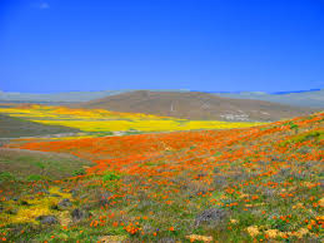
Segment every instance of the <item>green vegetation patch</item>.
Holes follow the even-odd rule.
[[[118,180],[120,179],[120,175],[119,175],[114,172],[108,172],[106,173],[105,173],[102,179],[104,182]]]
[[[295,136],[290,139],[285,141],[280,144],[281,146],[285,146],[289,144],[301,143],[307,141],[312,140],[315,142],[319,142],[324,139],[324,131],[318,130],[314,131],[311,131],[303,133],[299,135]]]
[[[9,174],[17,179],[22,180],[29,180],[27,181],[39,180],[40,178],[45,179],[54,180],[61,179],[72,176],[81,175],[85,174],[84,166],[92,166],[93,163],[84,159],[81,159],[74,156],[70,155],[55,153],[51,153],[14,149],[0,148],[0,165],[2,173],[0,177],[7,178]],[[38,179],[35,177],[39,177]]]

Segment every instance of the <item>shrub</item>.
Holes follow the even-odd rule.
[[[45,165],[41,162],[36,162],[35,165],[36,166],[41,169],[45,169]]]
[[[15,181],[16,179],[14,175],[12,173],[8,172],[1,172],[0,175],[0,182],[11,181]]]
[[[38,175],[31,175],[27,177],[27,181],[38,181],[42,180],[42,176]]]
[[[290,124],[290,129],[298,129],[298,125],[297,125],[293,123]]]
[[[103,177],[103,181],[105,182],[109,181],[118,180],[120,179],[120,175],[118,175],[113,172],[107,172]]]
[[[86,172],[84,168],[79,168],[81,169],[74,170],[72,174],[74,176],[78,176],[87,174],[86,173]]]

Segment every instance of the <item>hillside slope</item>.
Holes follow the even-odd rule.
[[[324,222],[323,213],[324,202],[322,165],[324,161],[324,112],[310,116],[302,117],[251,128],[216,131],[180,132],[165,134],[146,134],[118,137],[95,138],[54,142],[34,142],[23,144],[14,144],[10,146],[40,151],[68,153],[94,161],[97,165],[87,170],[88,174],[53,184],[43,183],[35,183],[28,186],[34,190],[25,190],[16,203],[12,198],[16,196],[5,190],[1,195],[5,199],[0,205],[5,213],[0,214],[0,229],[10,241],[16,242],[25,238],[32,239],[36,242],[50,241],[54,235],[55,241],[82,242],[111,242],[115,241],[134,242],[216,242],[322,242],[323,238],[322,230]],[[44,203],[54,199],[52,191],[59,186],[62,197],[70,198],[69,207],[57,208]],[[34,224],[35,218],[50,214],[57,222],[50,226]],[[31,202],[29,207],[21,206],[21,200]],[[37,194],[37,190],[48,190],[48,194]],[[13,215],[5,212],[20,209],[17,214]]]
[[[242,121],[275,121],[285,118],[289,118],[309,114],[312,110],[307,108],[293,107],[285,105],[263,101],[243,99],[234,99],[216,96],[211,94],[199,92],[161,92],[139,91],[133,92],[110,96],[105,98],[77,104],[75,107],[90,108],[99,108],[122,112],[134,112],[189,119],[198,120],[204,119],[209,120]]]

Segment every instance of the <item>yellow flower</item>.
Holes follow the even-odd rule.
[[[302,228],[300,229],[296,232],[292,233],[290,233],[290,235],[295,236],[300,239],[304,237],[305,235],[309,234],[309,230],[306,228]]]
[[[250,226],[246,229],[249,234],[253,237],[254,237],[260,234],[260,232],[258,226],[252,225],[254,226]]]
[[[230,219],[230,223],[235,224],[237,224],[239,221],[235,219]]]
[[[272,238],[273,239],[278,237],[280,232],[278,231],[280,230],[274,229],[269,229],[265,231],[265,234],[269,236],[269,238]]]
[[[213,242],[213,237],[211,236],[204,236],[195,234],[191,234],[193,235],[189,235],[185,237],[191,241],[191,242],[198,241],[207,242],[205,243]]]
[[[324,197],[319,200],[319,205],[320,207],[324,207]]]

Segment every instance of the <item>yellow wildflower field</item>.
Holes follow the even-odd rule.
[[[4,108],[0,108],[0,113],[4,113],[13,117],[17,117],[27,119],[39,123],[55,125],[60,125],[68,127],[77,128],[85,132],[103,132],[126,131],[152,132],[173,131],[195,130],[204,129],[225,129],[249,127],[259,125],[262,123],[250,122],[235,122],[213,121],[196,121],[151,115],[135,113],[128,113],[114,112],[101,109],[74,109],[65,107],[34,105],[29,105],[27,106]]]
[[[71,199],[71,193],[61,192],[59,187],[52,187],[49,189],[49,193],[54,194],[59,196],[55,197],[40,195],[38,197],[31,199],[29,197],[23,198],[28,204],[29,205],[25,206],[19,205],[19,202],[12,202],[12,208],[16,207],[19,210],[14,214],[0,214],[0,221],[5,224],[16,223],[21,223],[32,222],[37,223],[36,218],[43,215],[51,215],[57,213],[51,206],[57,205],[60,200],[65,199]]]

